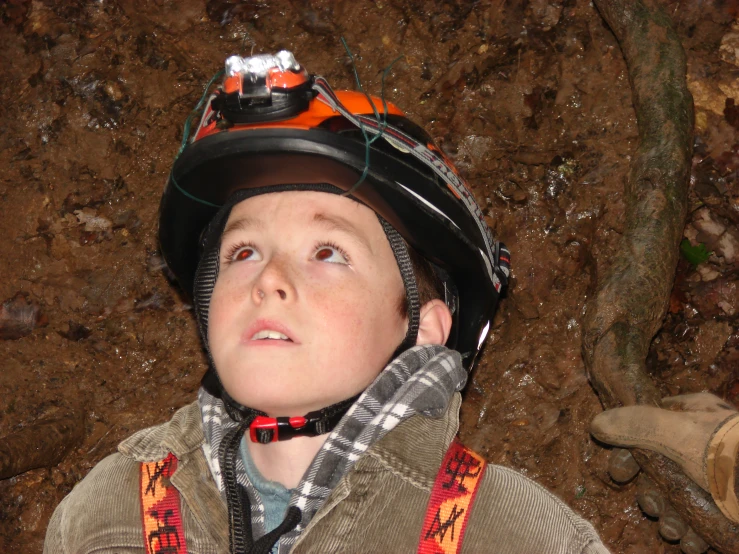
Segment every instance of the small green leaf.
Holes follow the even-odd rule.
[[[680,251],[682,254],[692,265],[697,266],[706,261],[712,253],[708,251],[703,243],[693,246],[688,239],[683,239],[680,245]]]
[[[578,499],[582,498],[586,493],[586,487],[582,485],[579,485],[576,490],[576,496],[574,496]]]

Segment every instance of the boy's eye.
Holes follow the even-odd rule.
[[[261,255],[254,247],[246,245],[238,245],[232,249],[227,258],[229,262],[248,261],[261,261]]]
[[[318,247],[315,256],[316,260],[332,263],[345,264],[349,264],[348,258],[344,252],[343,252],[337,247],[329,245],[323,245]]]

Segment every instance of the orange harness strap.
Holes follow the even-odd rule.
[[[419,554],[459,554],[470,513],[486,467],[485,460],[455,439],[448,449],[433,486],[423,526],[418,550]],[[164,460],[156,462],[142,462],[140,466],[140,493],[142,520],[145,546],[147,554],[186,554],[187,550],[182,522],[179,493],[169,480],[177,466],[177,459],[171,452]]]
[[[466,527],[479,485],[482,480],[486,466],[485,460],[455,439],[450,445],[434,482],[423,526],[418,550],[418,554],[460,554]]]
[[[180,507],[180,496],[178,491],[170,482],[170,478],[176,469],[178,460],[171,452],[165,459],[157,462],[142,462],[140,466],[140,491],[141,507],[144,541],[147,554],[187,554]]]

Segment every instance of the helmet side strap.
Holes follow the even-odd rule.
[[[394,357],[403,351],[415,345],[417,341],[420,318],[420,298],[416,279],[406,243],[397,231],[386,221],[378,215],[379,220],[386,234],[400,271],[404,286],[408,308],[408,328],[406,336],[396,352]]]

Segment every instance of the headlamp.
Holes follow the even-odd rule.
[[[228,58],[225,63],[225,73],[223,86],[214,99],[215,106],[229,123],[256,123],[280,120],[292,117],[308,109],[310,101],[313,97],[310,75],[297,61],[291,52],[283,50],[274,55],[270,54],[257,55],[245,58],[235,55]]]

